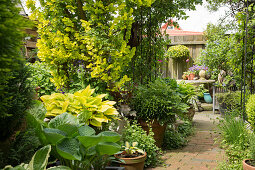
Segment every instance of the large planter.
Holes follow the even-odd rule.
[[[212,103],[212,98],[210,94],[211,93],[204,93],[204,99],[206,103]]]
[[[243,160],[243,170],[255,170],[255,167],[248,164],[247,162],[252,160],[247,159],[245,160]]]
[[[160,125],[158,121],[154,120],[155,121],[150,122],[148,127],[147,121],[142,120],[137,121],[139,122],[141,126],[147,133],[148,134],[149,132],[149,126],[152,128],[152,130],[154,134],[154,136],[153,136],[156,142],[154,143],[159,147],[161,147],[163,143],[164,134],[166,129],[166,124],[165,124],[162,126]]]
[[[142,170],[144,169],[144,165],[146,158],[147,154],[145,151],[145,154],[134,158],[124,158],[120,156],[123,154],[125,154],[125,152],[123,152],[120,154],[113,155],[117,158],[121,160],[125,161],[125,163],[121,163],[120,165],[121,167],[125,167],[125,170]]]

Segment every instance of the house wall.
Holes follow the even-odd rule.
[[[191,67],[193,64],[195,59],[199,56],[201,52],[205,47],[206,42],[204,36],[202,35],[185,35],[181,36],[170,36],[167,38],[171,40],[171,42],[168,47],[175,45],[184,45],[188,47],[189,48],[191,60],[187,63],[184,61],[180,62],[180,61],[177,62],[170,58],[167,59],[167,62],[163,63],[161,67],[160,71],[163,77],[168,77],[176,79],[182,79],[182,76],[183,72],[187,71],[189,67]]]

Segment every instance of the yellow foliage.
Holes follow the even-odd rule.
[[[113,119],[117,119],[118,117],[118,113],[116,109],[113,105],[115,104],[115,102],[106,100],[107,101],[103,101],[103,99],[106,95],[107,94],[96,95],[98,96],[93,96],[94,92],[94,89],[91,89],[89,84],[85,89],[78,91],[73,94],[67,93],[64,94],[60,93],[56,93],[49,95],[45,95],[41,97],[42,100],[47,110],[46,117],[50,117],[59,115],[65,112],[67,112],[77,116],[80,121],[85,123],[87,124],[91,124],[95,126],[102,126],[102,123],[111,121]]]

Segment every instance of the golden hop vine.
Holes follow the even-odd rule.
[[[40,36],[38,40],[37,46],[39,50],[38,55],[41,61],[47,63],[50,67],[52,72],[53,78],[52,80],[57,87],[57,88],[68,87],[68,84],[73,73],[69,69],[70,66],[74,61],[81,60],[85,63],[85,67],[90,73],[92,78],[98,78],[108,83],[109,87],[113,90],[120,88],[125,82],[130,80],[127,76],[122,74],[124,69],[130,61],[135,53],[135,48],[131,48],[127,45],[133,21],[132,12],[133,12],[132,8],[127,10],[125,2],[120,0],[110,1],[98,1],[88,0],[84,2],[81,0],[66,0],[62,1],[54,0],[47,0],[41,1],[40,7],[35,7],[35,0],[27,0],[27,5],[32,12],[31,18],[38,21],[38,32]]]

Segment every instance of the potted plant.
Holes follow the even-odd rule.
[[[132,145],[132,147],[126,140],[125,145],[126,146],[123,146],[124,149],[125,150],[118,154],[115,154],[115,157],[121,160],[121,165],[123,168],[124,166],[126,170],[143,170],[145,161],[146,159],[147,153],[142,150],[136,147],[138,144],[137,142],[133,142]]]
[[[168,50],[166,54],[166,56],[171,58],[175,60],[183,60],[189,58],[190,54],[188,47],[187,47],[183,45],[177,45],[175,46],[171,46]]]
[[[179,93],[181,94],[182,102],[187,104],[189,105],[188,112],[184,114],[184,118],[186,118],[191,121],[192,121],[195,114],[195,110],[194,106],[193,101],[197,99],[195,99],[196,97],[196,91],[194,86],[188,83],[181,82],[181,83],[177,84],[179,85],[178,90]]]
[[[186,103],[182,102],[182,98],[178,92],[178,88],[176,80],[172,79],[160,79],[160,78],[146,85],[142,85],[138,87],[134,92],[134,96],[131,105],[132,109],[136,111],[136,117],[144,130],[146,130],[149,134],[149,123],[154,133],[154,138],[158,147],[161,147],[167,123],[171,123],[175,122],[175,117],[176,115],[180,116],[187,112],[187,110],[189,107]]]
[[[242,165],[243,163],[243,170],[255,170],[255,135],[253,134],[251,134],[250,139],[250,145],[249,147],[251,159],[247,159],[243,160]],[[255,107],[254,108],[255,110]]]
[[[188,80],[189,73],[188,72],[184,72],[182,76],[183,80]]]
[[[199,73],[202,69],[204,73],[203,77],[204,76],[205,77],[201,79],[204,80],[205,78],[206,70],[207,72],[208,68],[209,67],[203,66],[194,65],[188,69],[189,76],[189,80],[193,80],[195,78],[193,77],[199,76]],[[202,73],[201,74],[202,76]]]

